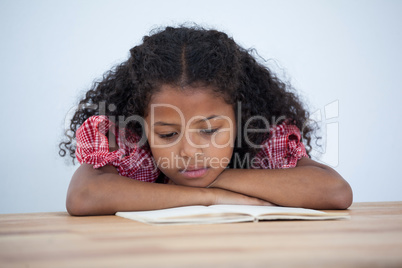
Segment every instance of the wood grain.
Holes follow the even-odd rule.
[[[65,212],[22,214],[0,214],[0,267],[338,267],[402,267],[402,202],[381,202],[379,203],[355,203],[348,211],[351,216],[351,220],[319,221],[277,221],[253,223],[170,226],[152,226],[114,216],[71,217]]]

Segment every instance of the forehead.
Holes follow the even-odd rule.
[[[160,90],[152,96],[148,108],[148,115],[153,112],[153,116],[157,116],[169,118],[170,117],[177,117],[181,115],[187,120],[193,117],[201,116],[202,117],[207,117],[213,115],[223,115],[233,117],[234,112],[232,105],[226,103],[224,99],[217,94],[210,88],[206,87],[178,88],[167,85],[163,85]]]

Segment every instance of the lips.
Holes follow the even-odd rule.
[[[195,178],[204,176],[208,170],[208,168],[206,167],[189,167],[187,168],[179,171],[179,172],[186,177],[191,178]]]
[[[203,169],[207,167],[201,166],[187,166],[186,168],[180,169],[180,172],[187,171],[193,171]]]

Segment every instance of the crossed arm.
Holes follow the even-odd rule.
[[[246,169],[225,170],[209,187],[225,189],[264,200],[280,206],[286,206],[301,207],[319,209],[346,209],[351,205],[353,198],[352,190],[350,186],[336,171],[329,167],[316,162],[308,158],[302,157],[295,168],[281,169]]]
[[[346,209],[352,204],[352,191],[348,183],[334,170],[307,158],[302,158],[295,168],[272,170],[225,170],[209,188],[200,188],[166,184],[158,184],[138,181],[119,175],[115,167],[107,166],[95,170],[91,165],[84,164],[79,167],[73,176],[68,190],[66,204],[68,212],[72,215],[92,215],[113,214],[118,211],[142,210],[159,209],[177,206],[223,204],[274,205],[301,207],[320,209]]]

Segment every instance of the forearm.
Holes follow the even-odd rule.
[[[94,215],[113,214],[118,211],[132,211],[158,209],[188,205],[211,205],[214,201],[209,189],[187,187],[183,186],[159,184],[139,181],[118,175],[117,173],[104,172],[93,170],[92,166],[84,165],[79,168],[74,175],[70,184],[67,196],[67,209],[71,215]]]
[[[224,189],[211,189],[165,184],[159,184],[139,181],[119,175],[116,169],[111,166],[106,166],[99,169],[94,169],[91,165],[83,164],[77,170],[73,176],[68,190],[66,206],[68,211],[71,215],[101,215],[114,214],[118,211],[130,211],[151,210],[182,206],[199,205],[226,204],[261,205],[271,205],[268,202]]]
[[[324,168],[320,166],[301,165],[294,168],[269,170],[265,169],[249,169],[245,170],[237,169],[231,169],[225,170],[211,186],[223,189],[227,189],[233,191],[262,199],[275,204],[282,206],[302,207],[320,209],[344,209],[350,206],[352,199],[352,192],[350,186],[340,175],[330,168]]]

